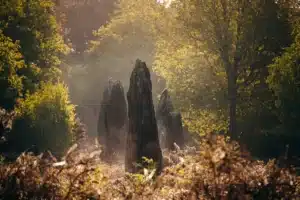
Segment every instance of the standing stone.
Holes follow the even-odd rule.
[[[167,89],[164,89],[160,96],[160,99],[157,108],[157,118],[158,120],[162,120],[166,121],[167,119],[167,117],[174,109],[169,93]]]
[[[184,139],[182,122],[182,118],[180,113],[178,112],[170,112],[169,115],[168,120],[169,118],[168,125],[166,139],[166,148],[168,148],[170,150],[174,150],[175,148],[174,143],[175,143],[180,147],[182,148],[184,144]]]
[[[170,121],[169,122],[169,117],[170,113],[174,110],[172,102],[167,89],[164,89],[160,96],[160,97],[156,111],[156,116],[158,123],[159,136],[160,144],[161,148],[167,148],[166,145],[167,134],[169,125],[168,125]]]
[[[103,97],[100,110],[98,121],[98,135],[100,143],[104,148],[103,158],[108,161],[111,161],[114,154],[118,153],[122,153],[124,151],[125,143],[125,132],[124,128],[126,124],[127,118],[127,108],[125,96],[123,87],[120,81],[109,80],[108,86],[105,89],[103,93]]]
[[[153,104],[152,93],[152,85],[149,70],[144,62],[137,59],[132,73],[130,79],[130,84],[129,89],[127,95],[128,105],[129,129],[127,138],[127,142],[125,160],[125,169],[127,172],[134,173],[139,172],[140,168],[136,164],[138,163],[144,165],[142,157],[147,157],[148,159],[152,159],[156,163],[157,173],[160,173],[162,166],[162,152],[160,148],[158,135],[158,131],[154,108]]]
[[[175,112],[174,109],[169,93],[167,89],[166,89],[162,92],[157,109],[157,117],[159,126],[160,134],[159,132],[160,139],[160,143],[162,148],[166,148],[170,150],[174,150],[174,143],[175,143],[180,147],[182,148],[184,144],[184,139],[182,122],[182,118],[180,113],[179,112]]]
[[[78,117],[75,118],[75,123],[74,127],[72,131],[75,137],[75,142],[80,145],[86,141],[88,137],[87,130],[87,128],[85,124],[83,123],[82,122],[80,118]]]

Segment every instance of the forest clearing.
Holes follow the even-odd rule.
[[[0,3],[0,199],[46,199],[70,200],[89,199],[135,199],[163,200],[180,199],[188,200],[205,199],[225,200],[238,199],[300,199],[300,178],[299,174],[300,160],[300,131],[298,121],[300,117],[300,86],[299,82],[300,62],[300,2],[296,0],[170,0],[166,1],[148,0],[7,0]]]

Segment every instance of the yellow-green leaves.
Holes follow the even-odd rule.
[[[9,137],[9,138],[14,144],[17,151],[22,151],[34,145],[36,145],[39,151],[50,150],[57,155],[62,155],[71,143],[74,137],[73,136],[72,130],[75,124],[75,111],[74,105],[71,104],[69,100],[68,90],[66,86],[60,83],[55,85],[51,83],[43,83],[40,88],[33,94],[27,96],[25,100],[22,100],[16,110],[17,117],[13,125],[13,130]]]
[[[190,26],[192,22],[187,23],[186,19],[197,20],[195,16],[199,10],[199,8],[194,1],[185,2],[175,1],[167,8],[159,4],[155,1],[137,0],[139,1],[125,0],[121,0],[118,4],[117,10],[108,24],[98,30],[96,34],[99,38],[93,47],[93,53],[98,53],[97,55],[104,56],[109,50],[109,44],[116,44],[110,41],[119,41],[120,47],[127,46],[129,51],[135,52],[138,45],[135,41],[140,42],[141,47],[139,52],[145,52],[151,57],[153,53],[153,68],[155,72],[166,80],[167,86],[171,92],[176,107],[180,110],[186,110],[192,107],[195,109],[201,108],[205,110],[208,105],[215,109],[219,106],[219,102],[224,101],[224,89],[226,89],[226,80],[224,75],[224,70],[220,64],[218,55],[207,49],[208,43],[203,40],[193,38],[196,37],[201,37],[202,30],[198,27]],[[114,53],[115,60],[121,55],[123,57],[127,53],[120,53],[117,48]],[[151,46],[148,53],[145,51],[149,50],[141,46],[145,44]],[[209,1],[210,5],[214,2]]]
[[[191,109],[183,113],[183,121],[184,123],[188,128],[190,132],[198,133],[201,135],[205,135],[210,133],[213,131],[217,131],[226,130],[228,125],[226,118],[227,118],[220,109],[220,111],[205,109],[194,110],[196,109]]]
[[[18,42],[14,42],[8,37],[4,36],[0,29],[0,89],[1,93],[0,98],[0,107],[10,110],[14,108],[14,104],[16,103],[17,99],[22,96],[22,92],[23,86],[22,81],[23,77],[18,74],[23,67],[24,69],[24,61],[22,55],[19,50]]]
[[[18,98],[22,97],[27,92],[34,92],[41,81],[52,81],[58,78],[59,73],[49,73],[52,67],[58,67],[61,63],[61,57],[69,51],[69,48],[65,45],[56,20],[53,1],[49,0],[11,0],[1,4],[0,11],[0,65],[1,89],[0,106],[9,109],[13,109]]]

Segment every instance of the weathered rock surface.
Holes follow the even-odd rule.
[[[180,113],[179,112],[175,112],[174,109],[169,93],[167,89],[164,89],[164,90],[161,95],[157,109],[157,115],[159,131],[160,140],[160,144],[162,148],[166,148],[170,150],[174,150],[174,143],[176,143],[181,148],[183,148],[184,143],[184,139],[182,122],[182,118]]]
[[[170,150],[175,150],[175,148],[174,143],[175,143],[181,148],[183,148],[184,143],[184,139],[182,122],[182,118],[180,113],[178,112],[173,112],[169,113],[168,121],[168,125],[166,139],[166,148],[168,148]]]
[[[137,58],[136,63],[130,78],[130,86],[127,94],[128,106],[129,127],[126,146],[125,167],[125,171],[133,173],[137,172],[141,169],[135,165],[138,163],[144,165],[142,157],[146,157],[150,159],[153,159],[156,164],[157,172],[160,173],[162,166],[162,152],[160,148],[158,135],[158,131],[154,108],[153,104],[152,93],[152,85],[149,70],[144,62],[143,62],[138,59]]]
[[[108,86],[106,88],[103,93],[103,98],[101,103],[101,107],[98,120],[98,135],[100,144],[104,147],[103,158],[110,162],[115,153],[121,153],[124,151],[125,143],[125,127],[127,119],[127,106],[123,87],[121,82],[117,81],[109,80]]]
[[[159,135],[160,145],[162,149],[167,148],[166,145],[166,139],[168,132],[169,114],[174,110],[173,105],[167,89],[164,89],[160,96],[156,111],[156,116],[158,124]]]

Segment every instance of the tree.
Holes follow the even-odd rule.
[[[200,47],[209,53],[215,55],[219,60],[222,67],[223,65],[226,75],[228,92],[229,106],[229,131],[235,139],[237,136],[237,104],[239,83],[245,84],[249,76],[247,72],[251,75],[254,71],[254,65],[263,57],[262,53],[264,46],[262,25],[257,19],[262,19],[266,16],[269,17],[273,14],[277,14],[278,6],[275,1],[249,1],[245,0],[237,1],[220,0],[216,1],[192,1],[178,1],[174,4],[179,10],[178,19],[186,26],[186,32],[193,41],[198,43]],[[266,5],[272,12],[266,13]]]
[[[0,102],[0,107],[8,110],[12,110],[18,99],[22,97],[22,91],[23,87],[22,80],[22,76],[19,76],[18,73],[21,69],[25,67],[22,55],[19,50],[19,46],[17,42],[13,43],[11,39],[3,35],[3,34],[0,30],[0,88],[1,93]]]
[[[102,44],[107,36],[120,39],[122,41],[131,36],[142,35],[146,41],[151,41],[155,46],[151,51],[154,55],[153,63],[155,72],[165,78],[175,107],[182,111],[184,123],[195,130],[206,133],[211,131],[215,128],[223,129],[229,116],[229,131],[234,138],[238,138],[238,132],[247,131],[245,127],[257,127],[257,130],[272,127],[272,122],[266,128],[261,123],[261,119],[267,117],[272,120],[273,116],[270,97],[272,93],[265,82],[268,75],[267,65],[271,63],[273,58],[281,54],[284,48],[290,44],[290,30],[288,18],[289,7],[285,5],[287,1],[258,1],[238,0],[234,1],[222,0],[213,1],[207,0],[197,1],[193,0],[183,1],[177,0],[172,2],[167,8],[154,1],[138,0],[140,1],[122,0],[118,3],[118,9],[109,24],[98,31]],[[264,111],[258,113],[258,109]],[[215,127],[212,129],[206,126]]]
[[[173,14],[155,1],[147,1],[141,0],[137,1],[123,0],[118,3],[116,11],[111,20],[107,25],[100,28],[97,33],[98,38],[93,53],[97,59],[96,63],[93,58],[88,60],[98,64],[93,64],[89,67],[91,71],[89,78],[96,75],[95,70],[101,69],[101,74],[104,75],[115,68],[110,67],[109,69],[105,66],[116,66],[114,71],[122,73],[114,73],[112,76],[122,79],[126,73],[127,75],[131,67],[123,64],[138,57],[142,58],[148,62],[154,71],[152,73],[154,101],[165,86],[161,83],[160,76],[165,79],[174,101],[177,108],[186,113],[190,113],[191,107],[194,108],[201,103],[202,108],[207,106],[205,105],[214,101],[214,94],[219,92],[221,85],[224,85],[222,80],[223,74],[215,75],[220,70],[215,68],[211,71],[211,64],[207,69],[201,56],[192,45],[186,42],[186,38],[182,37],[179,31],[174,31],[173,25],[180,26],[174,22]],[[154,80],[155,76],[159,77],[158,81]],[[123,67],[118,69],[119,64]],[[208,98],[199,99],[204,96]],[[221,91],[219,96],[223,96]],[[124,85],[125,89],[129,86]],[[213,91],[213,95],[209,92]],[[176,91],[176,95],[172,96]],[[200,60],[201,64],[198,64]]]
[[[21,52],[24,56],[24,59],[27,64],[33,63],[42,68],[54,67],[60,65],[60,60],[59,56],[66,52],[67,49],[60,34],[60,30],[55,17],[54,4],[51,0],[40,0],[36,1],[30,0],[21,0],[19,1],[7,1],[1,9],[1,15],[0,17],[2,33],[14,41],[20,41]]]
[[[285,51],[283,54],[275,59],[274,63],[269,66],[269,72],[268,83],[270,88],[274,93],[276,97],[276,101],[274,101],[276,110],[275,111],[280,123],[273,130],[281,136],[285,144],[289,144],[291,153],[297,155],[299,151],[299,148],[297,148],[299,140],[299,134],[300,130],[299,127],[298,120],[300,116],[300,104],[299,106],[300,94],[299,90],[300,86],[299,84],[300,56],[300,22],[298,18],[297,20],[293,22],[294,32],[293,30],[294,41]]]
[[[55,17],[54,3],[49,0],[40,0],[36,1],[32,0],[15,0],[13,1],[5,1],[0,8],[0,29],[3,35],[8,38],[14,43],[18,43],[19,47],[19,51],[26,67],[20,68],[18,71],[18,75],[22,77],[22,82],[23,86],[22,91],[23,96],[28,91],[33,92],[38,86],[40,81],[43,80],[57,79],[59,71],[58,68],[61,62],[61,56],[68,52],[68,48],[64,43],[63,39],[60,33],[60,28]]]
[[[58,0],[56,6],[58,12],[58,16],[62,22],[65,30],[65,39],[70,41],[74,50],[75,55],[82,54],[87,48],[90,41],[96,38],[93,34],[93,31],[104,25],[109,19],[109,15],[113,11],[115,0],[90,0],[86,1],[68,0]],[[83,58],[79,55],[80,59]]]

